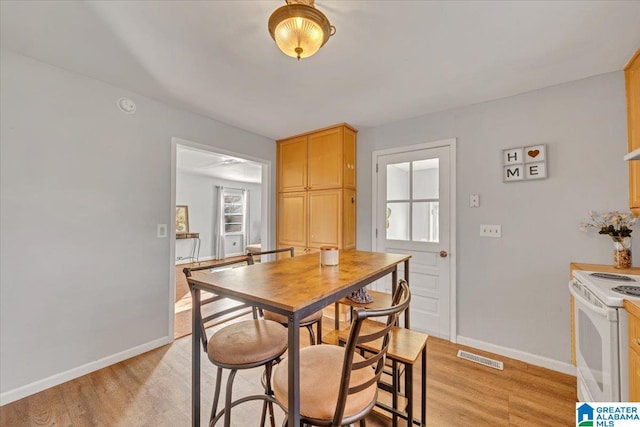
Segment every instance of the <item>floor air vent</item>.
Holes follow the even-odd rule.
[[[503,363],[495,360],[464,351],[459,350],[457,356],[460,358],[464,359],[499,370],[503,370]]]

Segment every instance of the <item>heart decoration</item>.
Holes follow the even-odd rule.
[[[540,150],[536,149],[537,150],[531,150],[527,152],[528,155],[533,158],[537,157],[540,153]]]

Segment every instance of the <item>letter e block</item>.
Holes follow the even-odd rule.
[[[529,163],[524,166],[525,172],[525,177],[527,180],[538,179],[543,179],[547,177],[546,168],[546,162],[537,162],[535,163]]]

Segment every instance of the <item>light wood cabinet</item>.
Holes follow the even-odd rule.
[[[629,397],[631,402],[640,402],[640,355],[635,351],[630,350],[629,361],[629,377],[630,393]]]
[[[278,192],[309,190],[317,190],[335,188],[356,188],[356,130],[345,124],[336,126],[297,136],[277,141]]]
[[[640,148],[640,48],[638,50],[625,68],[626,97],[627,101],[628,141],[628,151],[630,152]],[[629,161],[629,197],[630,209],[635,216],[640,216],[640,160]]]
[[[348,125],[343,124],[277,141],[277,176],[278,182],[277,227],[277,247],[294,246],[296,254],[318,251],[322,246],[336,246],[342,249],[351,249],[356,247],[356,190],[356,131]]]
[[[343,228],[342,241],[344,248],[356,248],[356,242],[356,191],[349,189],[344,189],[343,192],[343,222],[342,226]]]
[[[283,141],[279,141],[277,148],[277,172],[278,192],[291,191],[302,191],[307,189],[307,137],[303,136]]]
[[[342,200],[342,190],[331,189],[333,190],[325,190],[309,191],[308,194],[309,201],[308,218],[309,227],[308,246],[314,248],[319,248],[323,246],[341,246],[342,238]]]
[[[279,193],[278,198],[278,213],[277,217],[278,243],[278,247],[294,246],[303,249],[307,247],[307,192],[293,192],[291,193]]]
[[[629,316],[628,316],[629,362],[629,397],[631,402],[640,402],[640,317],[640,306],[625,301],[625,309],[627,309]]]

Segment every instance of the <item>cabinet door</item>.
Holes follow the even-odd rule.
[[[342,249],[352,249],[356,247],[356,201],[355,197],[356,193],[355,190],[346,189],[344,190],[343,211],[343,226]]]
[[[344,187],[349,188],[356,189],[356,133],[352,130],[348,128],[344,128],[344,135],[343,150],[344,154],[343,177]]]
[[[307,185],[307,137],[304,136],[278,142],[277,149],[278,191],[301,191],[306,189]]]
[[[636,402],[640,401],[640,344],[638,340],[640,339],[640,319],[633,314],[629,314],[628,318],[629,360],[629,396],[630,400]]]
[[[633,350],[629,350],[629,388],[630,386],[629,395],[630,401],[635,402],[640,402],[640,355]]]
[[[308,135],[308,187],[312,190],[320,189],[337,188],[342,186],[343,160],[343,127],[338,127]]]
[[[313,248],[318,248],[327,245],[340,247],[342,230],[341,218],[342,206],[342,190],[336,189],[334,190],[326,190],[312,191],[308,192],[309,202],[309,226],[308,247]]]
[[[307,192],[293,192],[291,193],[279,193],[278,199],[277,226],[277,243],[278,247],[287,247],[291,246],[303,248],[307,246],[307,224],[306,220],[307,216]]]
[[[627,105],[628,133],[628,148],[629,152],[633,151],[640,148],[640,49],[625,70]],[[630,207],[635,216],[640,216],[640,161],[629,161],[629,197]]]

